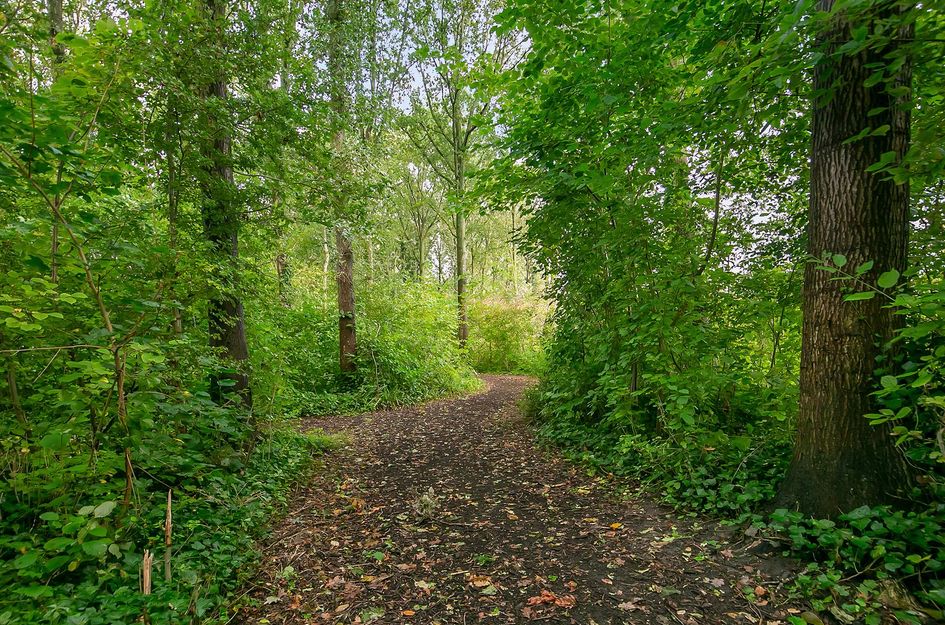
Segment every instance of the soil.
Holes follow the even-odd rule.
[[[256,580],[246,589],[252,605],[243,607],[235,620],[245,624],[345,623],[492,624],[540,622],[583,625],[756,623],[778,625],[806,608],[790,600],[785,589],[799,566],[742,531],[703,519],[678,515],[637,491],[619,493],[614,480],[591,474],[540,445],[530,424],[520,414],[517,401],[533,379],[515,376],[484,376],[486,389],[475,395],[353,417],[334,417],[306,420],[302,427],[349,433],[352,445],[326,456],[312,480],[296,494],[289,512],[263,548],[264,560]]]

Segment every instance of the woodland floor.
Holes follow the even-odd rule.
[[[304,427],[349,432],[353,442],[347,449],[329,454],[311,482],[297,493],[288,513],[265,546],[261,571],[248,591],[257,607],[244,607],[237,619],[243,623],[397,623],[448,624],[545,622],[590,625],[646,624],[784,623],[803,608],[789,600],[784,587],[797,565],[773,555],[757,540],[709,521],[682,517],[640,494],[618,496],[614,482],[594,477],[537,444],[533,430],[521,416],[516,403],[531,379],[513,376],[485,376],[486,390],[471,396],[359,416],[306,420]]]

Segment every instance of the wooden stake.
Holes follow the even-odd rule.
[[[144,553],[142,563],[142,595],[151,595],[152,585],[151,574],[152,570],[153,556],[149,550],[145,550]]]

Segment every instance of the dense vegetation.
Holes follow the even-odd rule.
[[[223,619],[234,588],[253,562],[251,544],[331,437],[295,435],[292,417],[367,410],[477,389],[476,371],[540,374],[530,401],[543,435],[592,467],[635,477],[676,506],[743,522],[813,563],[800,585],[842,619],[875,621],[874,606],[898,583],[915,595],[912,613],[938,615],[945,604],[945,310],[942,191],[945,168],[945,18],[939,6],[889,0],[715,1],[356,0],[231,2],[223,0],[5,2],[0,13],[0,438],[0,584],[0,622],[178,622]]]
[[[0,495],[0,622],[103,623],[213,621],[232,598],[239,572],[251,572],[254,544],[292,485],[307,474],[314,455],[334,439],[297,435],[285,420],[301,415],[360,411],[476,389],[471,361],[497,368],[494,340],[513,342],[519,370],[533,365],[536,346],[518,335],[494,335],[493,320],[520,332],[542,308],[535,298],[539,278],[510,244],[510,216],[479,214],[436,175],[438,146],[406,130],[441,113],[396,106],[418,88],[404,79],[407,51],[419,47],[427,8],[412,7],[415,30],[392,32],[408,15],[395,3],[372,3],[372,11],[277,2],[249,5],[211,2],[7,2],[0,17],[0,363],[2,489]],[[466,213],[467,295],[476,310],[469,353],[456,342],[454,217]],[[339,325],[357,327],[356,353],[339,354]],[[156,554],[150,597],[143,594],[143,557]],[[336,301],[336,284],[354,279],[355,304]],[[172,518],[169,547],[164,544],[169,496]],[[479,322],[490,324],[489,344],[476,333]]]
[[[532,3],[513,2],[499,17],[503,28],[524,28],[532,47],[509,80],[502,107],[508,154],[496,164],[495,185],[503,185],[503,199],[523,201],[528,225],[522,244],[548,278],[556,310],[546,373],[532,401],[546,435],[586,462],[639,478],[675,505],[738,519],[753,517],[765,534],[784,537],[791,549],[815,560],[808,587],[844,607],[839,618],[863,617],[879,591],[862,579],[902,577],[928,606],[945,601],[945,485],[942,408],[943,309],[941,229],[943,16],[937,8],[894,2],[791,3],[725,2]],[[807,522],[804,513],[835,520]]]

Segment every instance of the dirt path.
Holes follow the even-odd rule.
[[[784,604],[782,584],[791,573],[788,561],[754,556],[752,539],[694,519],[683,519],[645,498],[619,502],[611,487],[538,447],[515,404],[531,380],[512,376],[488,376],[488,390],[466,398],[433,402],[421,407],[307,422],[306,426],[351,432],[353,446],[330,456],[314,481],[300,492],[266,548],[263,570],[250,593],[260,604],[241,613],[242,623],[417,623],[430,624],[515,623],[640,624],[784,623],[798,606]]]

